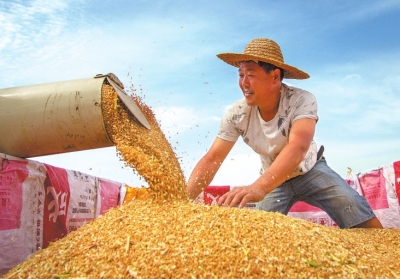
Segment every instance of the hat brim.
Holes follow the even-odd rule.
[[[271,59],[269,59],[253,55],[234,53],[221,53],[216,56],[225,62],[235,67],[239,67],[241,61],[247,61],[251,60],[256,62],[261,61],[272,64],[284,70],[284,78],[289,79],[306,79],[310,77],[307,73],[287,64]]]

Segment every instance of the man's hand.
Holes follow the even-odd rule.
[[[239,208],[243,208],[248,202],[256,202],[260,201],[264,198],[267,193],[262,188],[254,184],[249,186],[237,187],[228,192],[223,195],[216,201],[219,206],[228,206],[233,207],[239,204]]]

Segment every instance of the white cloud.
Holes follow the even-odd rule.
[[[182,133],[191,128],[197,126],[201,125],[205,123],[220,121],[220,118],[215,116],[210,115],[204,110],[198,110],[193,107],[158,107],[154,109],[154,113],[156,117],[160,123],[161,128],[167,137]]]
[[[52,37],[60,32],[67,24],[66,14],[64,13],[67,8],[67,4],[63,1],[39,0],[35,1],[24,1],[20,3],[12,2],[7,6],[0,13],[2,20],[1,26],[3,27],[1,32],[2,37],[13,43],[12,46],[22,49],[26,48],[30,48],[42,38],[47,37]]]
[[[364,20],[375,17],[386,12],[400,9],[400,4],[398,1],[394,0],[387,0],[385,1],[371,1],[367,4],[358,6],[357,9],[353,9],[353,11],[349,14],[347,19],[350,20]]]
[[[324,156],[326,157],[328,165],[329,165],[342,176],[345,177],[347,173],[347,167],[351,167],[354,173],[366,171],[377,168],[384,165],[391,164],[396,161],[400,161],[400,147],[398,139],[388,139],[370,140],[360,139],[359,141],[353,142],[340,142],[333,140],[324,142],[325,149]]]
[[[399,1],[393,0],[387,0],[385,1],[366,1],[360,2],[355,5],[354,2],[346,1],[340,1],[330,2],[333,4],[328,4],[325,2],[310,2],[310,4],[304,3],[299,4],[303,7],[298,7],[294,16],[297,22],[303,22],[296,27],[300,30],[302,30],[301,34],[315,36],[316,33],[320,33],[331,32],[332,30],[345,29],[355,24],[361,24],[389,12],[400,10],[400,5]],[[287,9],[293,8],[293,3],[289,3]],[[309,28],[304,30],[304,25]],[[287,20],[285,17],[281,20]]]
[[[343,65],[339,64],[335,65],[327,65],[325,70],[314,76],[310,83],[310,91],[316,95],[320,106],[320,114],[328,117],[335,118],[337,123],[344,122],[353,130],[355,126],[360,131],[368,129],[370,130],[393,129],[398,125],[398,120],[400,117],[398,108],[399,104],[397,93],[400,82],[400,70],[397,65],[397,58],[400,57],[400,53],[396,52],[372,56],[361,61]]]
[[[361,76],[357,74],[351,74],[346,76],[345,75],[344,80],[346,80],[361,79]]]
[[[125,164],[117,154],[115,147],[107,147],[109,148],[104,148],[80,151],[60,154],[36,157],[29,159],[66,169],[79,171],[87,174],[120,182],[126,183],[132,186],[146,186],[147,184],[132,168],[125,166]]]
[[[36,0],[38,1],[13,1],[0,9],[0,39],[0,52],[1,50],[0,62],[3,70],[0,76],[0,80],[7,80],[2,84],[13,86],[23,85],[20,80],[25,80],[26,84],[35,83],[41,83],[41,81],[60,81],[59,77],[60,73],[66,73],[65,68],[71,71],[78,69],[81,65],[76,61],[76,52],[81,58],[91,52],[81,46],[87,43],[88,33],[80,36],[85,29],[85,24],[80,14],[81,5],[80,1]],[[64,68],[62,64],[68,61],[68,66]]]
[[[237,186],[241,186],[248,185],[254,182],[259,176],[261,166],[260,159],[259,155],[252,150],[240,140],[235,144],[235,145],[232,151],[225,160],[222,164],[219,170],[213,180],[211,185],[220,186],[224,185]]]

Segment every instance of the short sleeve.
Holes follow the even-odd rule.
[[[217,136],[222,139],[225,140],[232,142],[236,142],[240,135],[241,135],[239,130],[237,128],[237,124],[240,116],[239,112],[235,109],[235,105],[233,105],[225,114],[222,119],[220,124],[219,131]]]
[[[295,109],[293,116],[293,121],[300,119],[307,118],[316,119],[314,120],[318,121],[318,117],[317,112],[318,108],[317,101],[314,95],[306,91],[303,91],[300,95],[295,104],[294,103]]]

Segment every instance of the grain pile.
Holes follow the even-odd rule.
[[[156,199],[187,199],[185,179],[175,154],[160,128],[156,119],[151,109],[145,104],[141,100],[138,96],[134,96],[134,100],[139,106],[149,122],[151,126],[150,130],[145,128],[139,124],[121,101],[112,86],[104,84],[102,88],[102,106],[104,122],[109,135],[126,164],[138,172],[146,180]]]
[[[163,202],[155,201],[136,201],[114,209],[40,251],[31,258],[7,274],[4,278],[76,278],[398,278],[400,271],[399,231],[395,230],[364,229],[342,230],[322,226],[276,213],[270,213],[246,209],[198,205],[182,201],[167,201]]]
[[[341,230],[322,226],[280,214],[253,210],[201,205],[188,202],[185,189],[185,181],[177,159],[158,126],[154,116],[149,108],[136,99],[152,126],[152,130],[146,130],[137,124],[118,100],[112,88],[105,86],[103,108],[106,112],[105,116],[107,129],[125,161],[142,175],[149,184],[154,197],[146,200],[136,200],[113,209],[44,249],[10,271],[2,278],[282,278],[400,278],[400,231],[387,229],[363,229]]]

